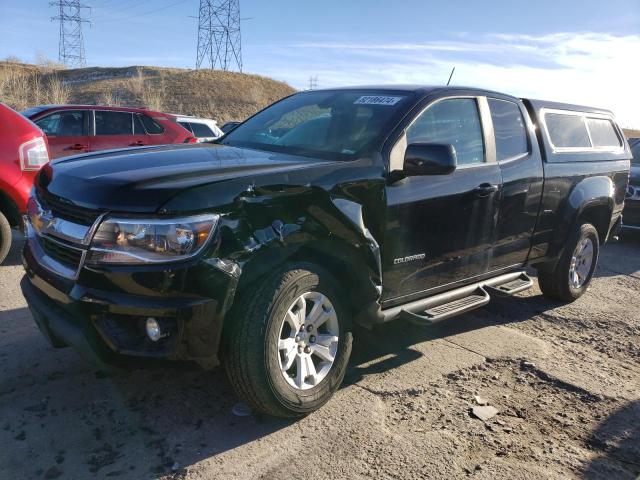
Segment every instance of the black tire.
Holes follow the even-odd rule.
[[[540,288],[545,297],[564,302],[572,302],[578,299],[588,288],[592,279],[597,263],[599,252],[599,238],[598,233],[595,227],[588,223],[582,223],[571,234],[564,252],[554,270],[549,272],[542,270],[538,272],[538,280]],[[583,283],[577,288],[572,285],[569,278],[572,259],[577,247],[583,240],[589,238],[593,246],[593,255],[591,265]]]
[[[1,211],[0,213],[0,264],[4,261],[8,254],[10,250],[12,241],[12,234],[10,225],[7,219]]]
[[[316,410],[325,404],[342,383],[351,352],[352,340],[350,329],[350,320],[341,300],[334,287],[336,283],[330,275],[321,269],[309,264],[298,264],[274,273],[256,288],[246,289],[245,294],[237,298],[225,331],[224,362],[228,377],[235,391],[253,410],[279,417],[300,417]],[[280,367],[280,354],[278,347],[283,319],[295,300],[305,292],[319,292],[328,298],[336,311],[339,327],[338,344],[333,364],[326,375],[318,384],[307,390],[296,389],[287,382]]]

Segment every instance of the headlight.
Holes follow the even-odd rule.
[[[117,264],[126,263],[158,263],[182,260],[193,256],[200,252],[213,232],[220,215],[207,214],[181,218],[151,219],[108,218],[100,224],[93,238],[89,260],[92,263],[113,263]]]

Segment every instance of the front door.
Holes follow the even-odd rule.
[[[413,176],[387,186],[387,223],[383,248],[383,301],[388,304],[402,303],[424,295],[426,291],[483,275],[489,271],[495,232],[501,183],[500,169],[492,155],[487,155],[486,141],[482,126],[480,108],[486,109],[486,100],[471,97],[439,99],[425,109],[406,130],[406,144],[417,143],[453,144],[457,157],[457,169],[449,175]]]
[[[89,139],[87,129],[87,122],[88,112],[84,110],[59,110],[36,120],[35,124],[44,132],[47,137],[51,155],[53,159],[87,152],[89,148]]]

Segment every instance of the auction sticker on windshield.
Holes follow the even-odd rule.
[[[370,105],[384,105],[393,106],[402,99],[402,97],[392,96],[362,96],[356,100],[353,104]]]

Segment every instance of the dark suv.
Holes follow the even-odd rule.
[[[631,166],[630,179],[629,184],[627,188],[627,192],[623,214],[623,228],[629,230],[640,231],[640,138],[631,138],[629,142],[633,157]]]
[[[56,162],[40,172],[29,204],[22,290],[42,332],[56,348],[70,345],[97,364],[137,365],[152,359],[193,360],[208,368],[218,365],[219,352],[236,392],[255,409],[275,415],[299,416],[321,407],[341,385],[350,355],[353,330],[401,318],[424,327],[486,304],[493,295],[512,295],[532,286],[524,267],[537,267],[540,287],[546,296],[569,303],[584,294],[591,281],[601,244],[619,227],[632,156],[620,129],[607,110],[517,98],[474,88],[404,87],[351,88],[299,93],[278,102],[239,125],[214,144],[151,147],[78,156]]]

